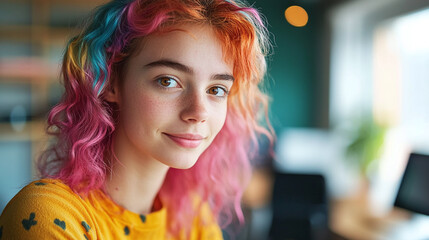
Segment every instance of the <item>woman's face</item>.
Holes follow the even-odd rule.
[[[114,91],[107,95],[107,100],[118,103],[119,109],[119,121],[115,135],[115,151],[120,161],[134,159],[138,161],[158,161],[170,167],[185,169],[193,166],[201,154],[209,146],[224,124],[226,118],[228,93],[233,84],[232,65],[224,62],[221,46],[210,27],[203,25],[186,25],[167,33],[150,35],[143,40],[140,53],[130,58],[123,75]]]

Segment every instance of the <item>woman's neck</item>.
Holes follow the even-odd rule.
[[[130,171],[119,170],[115,170],[110,178],[106,179],[106,190],[110,197],[118,204],[128,210],[140,214],[147,214],[152,211],[153,203],[164,181],[167,170],[156,175],[144,175],[130,173]],[[122,165],[118,168],[124,168]]]
[[[119,144],[115,144],[115,151],[118,160],[112,159],[111,173],[106,176],[105,186],[107,194],[118,204],[128,210],[140,214],[146,214],[151,213],[154,201],[163,183],[169,167],[154,159],[143,159],[137,154],[131,154],[127,146],[122,146]]]

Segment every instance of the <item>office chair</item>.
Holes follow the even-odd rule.
[[[325,179],[322,175],[318,174],[279,173],[275,173],[275,179],[273,191],[272,205],[273,217],[269,235],[270,240],[323,240],[328,239],[329,230],[328,225],[328,203],[326,189]]]

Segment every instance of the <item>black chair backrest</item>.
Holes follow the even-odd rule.
[[[269,235],[271,240],[289,239],[298,240],[324,240],[328,239],[326,235],[328,231],[328,214],[329,216],[325,179],[323,175],[317,174],[281,173],[276,173],[275,178],[272,201],[272,207],[273,217]]]
[[[326,185],[324,176],[319,174],[309,174],[287,173],[275,173],[275,179],[273,193],[273,205],[279,204],[283,205],[289,203],[293,203],[297,202],[305,204],[324,204],[327,202],[326,189]]]

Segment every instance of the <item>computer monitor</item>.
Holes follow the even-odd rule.
[[[394,206],[408,210],[414,212],[429,215],[429,155],[413,153],[409,156],[408,162],[401,181],[394,205]]]

